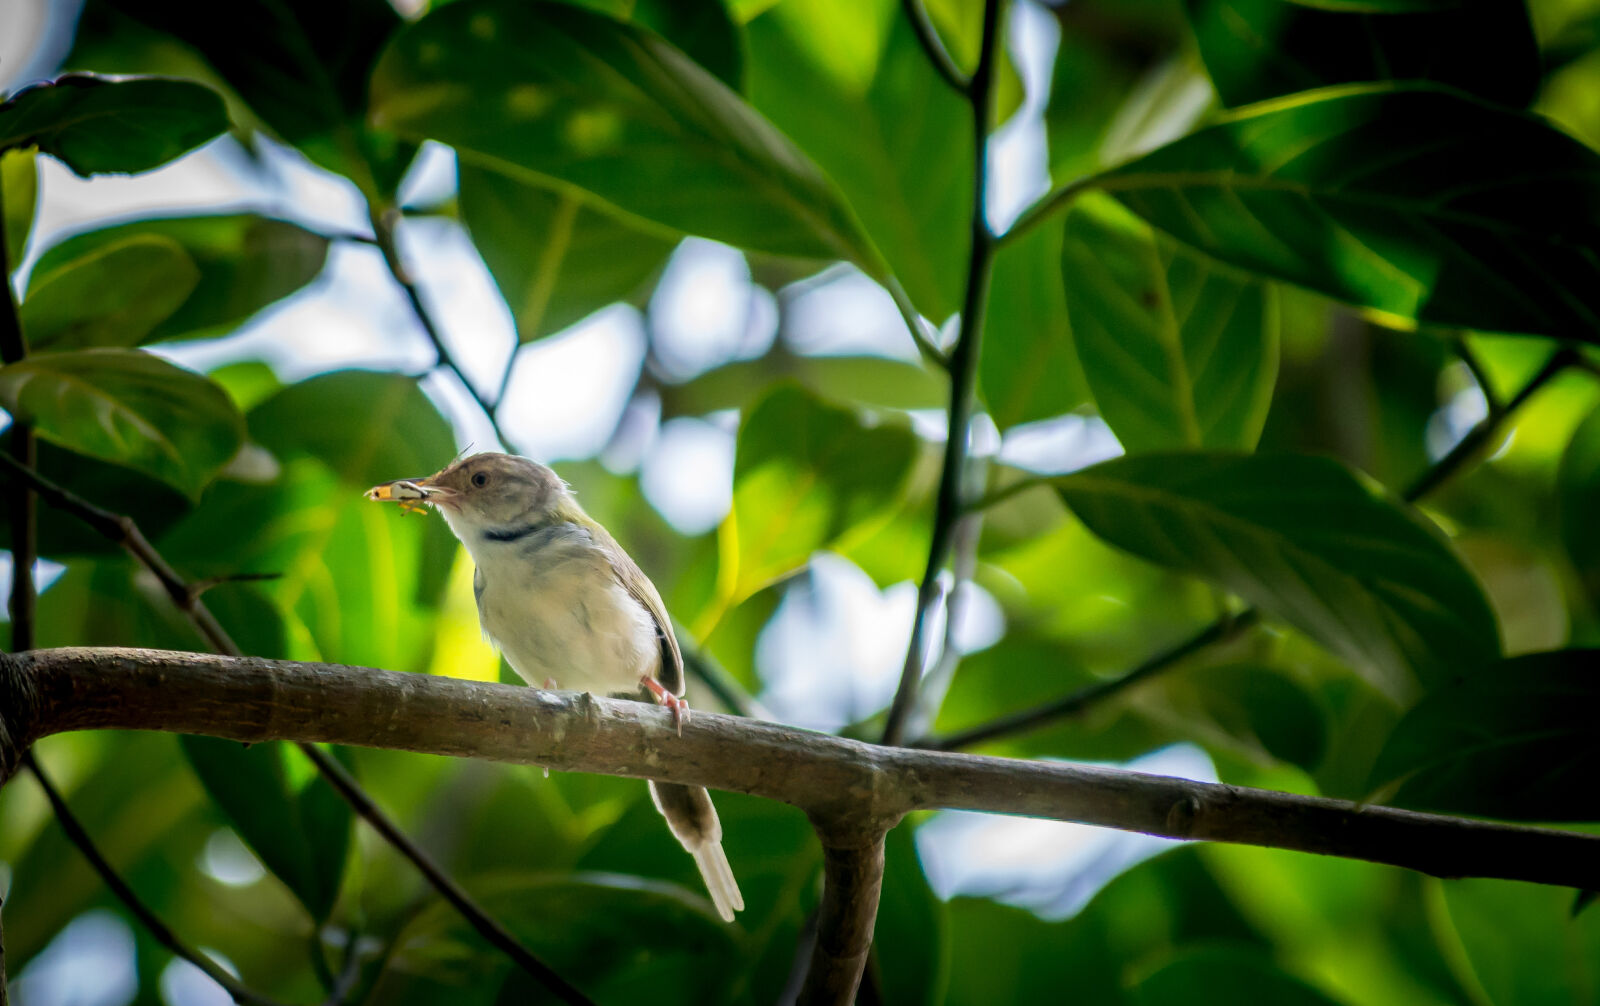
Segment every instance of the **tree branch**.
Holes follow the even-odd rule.
[[[980,58],[968,92],[971,107],[974,171],[970,225],[969,266],[958,337],[950,358],[951,397],[946,444],[927,564],[918,591],[916,613],[900,681],[889,710],[883,738],[885,744],[898,745],[903,739],[905,722],[915,703],[923,664],[923,640],[937,593],[939,575],[949,556],[954,529],[964,510],[963,487],[970,424],[976,397],[976,384],[985,309],[987,304],[995,240],[986,218],[988,143],[996,41],[1001,0],[985,0]]]
[[[913,810],[947,808],[1048,818],[1182,839],[1230,842],[1362,859],[1449,877],[1492,877],[1590,889],[1600,887],[1600,836],[1496,823],[1145,774],[1124,769],[887,747],[706,711],[683,724],[680,737],[668,711],[652,704],[352,666],[121,648],[69,648],[0,655],[0,769],[14,771],[25,748],[43,736],[82,729],[139,729],[201,734],[252,743],[276,740],[335,743],[485,759],[703,786],[779,800],[802,808],[837,847],[854,835],[862,845]]]
[[[944,45],[920,0],[902,0],[901,6],[913,32],[934,68],[952,89],[963,96],[970,95],[975,83],[957,64]]]
[[[278,1006],[275,1001],[253,992],[208,957],[184,943],[138,896],[99,850],[49,778],[34,759],[31,752],[22,754],[22,760],[44,793],[68,839],[73,843],[112,892],[158,942],[176,956],[191,963],[224,989],[235,1002],[247,1006]]]
[[[798,1001],[802,1006],[852,1003],[870,953],[885,864],[885,832],[865,836],[849,835],[836,841],[825,824],[817,828],[824,855],[824,888],[817,918],[815,941],[810,964]]]
[[[502,951],[526,972],[574,1006],[593,1006],[588,998],[532,954],[509,931],[473,901],[466,891],[378,807],[345,769],[312,743],[300,743],[298,747],[363,820],[417,868],[438,894],[454,907],[486,941]],[[214,651],[225,656],[242,657],[242,651],[194,590],[153,547],[130,518],[107,511],[61,487],[1,452],[0,466],[32,488],[50,506],[72,514],[106,538],[121,545],[159,581],[175,605],[183,612]]]

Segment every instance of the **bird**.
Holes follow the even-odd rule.
[[[549,467],[521,456],[486,452],[460,458],[433,475],[384,483],[365,491],[368,499],[401,503],[402,509],[434,508],[475,561],[474,590],[482,629],[521,678],[534,687],[569,687],[614,697],[653,700],[669,708],[679,732],[688,713],[682,653],[658,589],[610,533],[582,509],[569,486]],[[728,923],[745,904],[722,845],[722,828],[715,808],[705,788],[650,780],[649,793],[673,835],[694,858],[717,913]]]

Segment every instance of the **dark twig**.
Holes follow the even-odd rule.
[[[1494,416],[1503,411],[1504,406],[1500,401],[1487,371],[1483,364],[1464,335],[1458,335],[1452,340],[1454,352],[1468,370],[1484,397],[1487,416]]]
[[[226,991],[235,1002],[247,1006],[278,1006],[277,1002],[253,992],[208,957],[184,943],[138,896],[98,849],[50,779],[42,770],[30,751],[21,758],[44,793],[68,839],[73,843],[112,892],[158,942],[172,953],[197,967]]]
[[[975,83],[956,63],[943,43],[920,0],[903,0],[901,5],[914,34],[933,67],[946,82],[958,93],[965,96],[970,94]]]
[[[884,833],[867,836],[852,835],[844,842],[831,835],[825,825],[817,827],[824,854],[824,884],[822,901],[819,907],[811,961],[798,1001],[803,1006],[852,1003],[870,952],[885,863]]]
[[[505,952],[519,966],[569,1003],[583,1006],[591,1001],[518,943],[514,936],[472,900],[470,896],[377,806],[344,767],[313,744],[300,743],[300,749],[359,815],[418,869],[441,896],[454,907],[490,943]],[[59,486],[0,452],[0,466],[36,490],[48,505],[76,516],[105,537],[121,545],[159,580],[172,600],[216,652],[237,658],[244,654],[193,589],[150,544],[130,518],[111,513]]]
[[[915,703],[923,665],[923,642],[938,589],[938,577],[949,557],[954,529],[963,512],[963,486],[971,419],[975,404],[977,372],[995,241],[987,220],[987,147],[1000,0],[985,0],[981,55],[968,92],[971,107],[974,172],[970,221],[969,267],[958,338],[950,358],[951,392],[948,431],[927,565],[918,592],[916,614],[900,682],[889,711],[883,741],[894,746],[903,740],[905,721]]]
[[[1239,631],[1260,620],[1254,608],[1219,620],[1178,646],[1158,654],[1117,678],[1079,690],[1041,706],[1000,717],[994,721],[930,743],[929,747],[941,750],[954,750],[1037,728],[1055,720],[1082,713],[1086,709],[1160,673],[1178,666],[1184,659],[1209,646],[1235,637]],[[1429,467],[1402,495],[1404,500],[1414,504],[1468,464],[1522,405],[1577,358],[1576,351],[1565,348],[1556,351],[1539,371],[1500,410],[1493,410],[1450,451]],[[1049,480],[1025,480],[985,498],[994,503],[1013,494],[1015,487],[1032,488]]]

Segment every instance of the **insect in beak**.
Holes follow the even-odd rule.
[[[375,486],[367,490],[363,495],[369,500],[399,503],[402,512],[423,512],[427,503],[436,502],[454,493],[441,487],[429,486],[427,478],[397,480]]]

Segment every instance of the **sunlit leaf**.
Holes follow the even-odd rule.
[[[629,297],[663,266],[675,243],[658,232],[630,226],[615,215],[600,211],[577,193],[533,185],[493,170],[462,163],[459,169],[460,215],[510,307],[520,339],[526,343],[561,330],[609,304]]]
[[[152,330],[172,315],[193,292],[201,276],[196,264],[176,241],[147,234],[107,243],[75,257],[61,257],[49,268],[36,268],[30,278],[29,291],[18,312],[30,348],[61,350],[101,346],[130,348],[144,343]]]
[[[939,408],[949,404],[948,378],[939,371],[915,362],[876,356],[810,356],[794,354],[780,345],[759,359],[736,361],[722,365],[681,384],[661,386],[662,416],[699,416],[727,408],[746,410],[778,383],[794,380],[818,395],[874,407],[905,409]]]
[[[1590,250],[1600,243],[1600,155],[1530,115],[1494,107],[1453,91],[1429,88],[1397,91],[1337,87],[1248,109],[1117,169],[1101,183],[1123,203],[1167,234],[1233,265],[1287,280],[1376,312],[1400,324],[1416,323],[1596,340],[1600,331],[1600,267]]]
[[[216,738],[184,735],[181,739],[184,752],[207,792],[225,814],[241,839],[253,850],[264,865],[292,891],[318,925],[327,919],[337,898],[350,839],[352,816],[349,807],[320,776],[297,790],[291,785],[284,761],[290,755],[286,744],[275,742],[248,746]]]
[[[173,159],[227,130],[228,122],[220,97],[209,89],[188,81],[150,78],[113,81],[85,75],[70,75],[19,92],[0,105],[0,150],[32,146],[59,159],[80,176],[109,172],[143,172]]]
[[[724,551],[721,561],[736,570],[737,596],[743,596],[802,565],[811,554],[882,512],[898,495],[915,453],[915,438],[908,428],[896,425],[866,426],[850,411],[829,405],[793,385],[779,387],[753,409],[741,426],[736,451],[732,521],[738,548]]]
[[[71,352],[39,353],[0,369],[0,405],[33,425],[40,435],[81,453],[133,467],[167,482],[194,497],[241,447],[244,422],[226,393],[206,378],[137,349],[88,349]]]
[[[1066,413],[1088,403],[1091,397],[1074,347],[1061,275],[1062,223],[1052,220],[1000,249],[994,263],[978,375],[990,415],[1001,429]]]
[[[22,260],[35,214],[37,190],[36,153],[30,149],[12,149],[0,152],[0,197],[4,204],[3,221],[0,221],[0,234],[3,238],[7,269],[14,272]]]
[[[1523,107],[1533,98],[1540,84],[1540,57],[1528,10],[1523,0],[1460,0],[1430,4],[1421,9],[1364,11],[1345,6],[1333,10],[1292,0],[1186,0],[1185,4],[1202,57],[1225,105],[1236,106],[1324,86],[1356,82],[1429,80],[1450,85],[1500,104]]]
[[[1270,1003],[1283,1006],[1339,1006],[1336,1001],[1305,982],[1279,969],[1265,953],[1240,949],[1211,949],[1180,951],[1146,978],[1134,989],[1133,1002],[1140,1006],[1205,1006],[1247,1002]]]
[[[251,214],[143,219],[77,235],[50,248],[41,257],[30,280],[30,291],[47,274],[64,264],[133,240],[176,242],[198,269],[198,283],[178,309],[148,331],[141,342],[226,334],[262,309],[303,288],[321,273],[329,244],[328,239],[291,223]]]
[[[1525,655],[1479,665],[1427,694],[1401,721],[1390,736],[1372,773],[1373,786],[1400,782],[1393,803],[1421,809],[1532,821],[1592,821],[1600,819],[1600,801],[1589,783],[1600,769],[1600,747],[1593,728],[1600,715],[1600,650],[1575,649]]]
[[[1205,577],[1273,613],[1372,675],[1377,686],[1397,697],[1415,696],[1418,681],[1435,682],[1460,665],[1492,658],[1500,652],[1494,618],[1482,591],[1435,525],[1330,458],[1284,454],[1196,453],[1148,453],[1106,462],[1054,481],[1065,502],[1090,529],[1112,544],[1167,567]]]
[[[881,275],[876,254],[829,181],[809,160],[726,86],[651,32],[564,4],[527,4],[514,0],[466,0],[436,9],[400,33],[381,60],[373,78],[374,121],[413,140],[434,139],[453,145],[461,158],[536,183],[554,181],[583,189],[624,212],[672,228],[755,249],[807,257],[852,259]]]
[[[1278,369],[1278,330],[1276,312],[1267,285],[1214,263],[1122,214],[1101,214],[1083,207],[1067,216],[1061,266],[1076,353],[1102,416],[1129,452],[1185,447],[1253,449],[1265,420]]]

